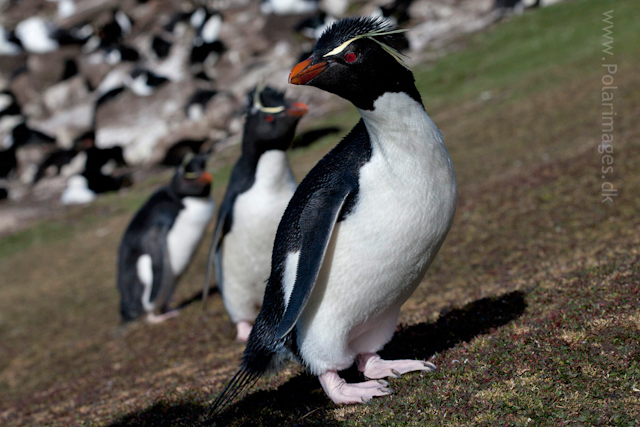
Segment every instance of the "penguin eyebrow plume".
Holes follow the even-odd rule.
[[[384,39],[390,36],[408,31],[408,29],[397,29],[387,20],[379,17],[369,16],[358,18],[346,18],[335,23],[324,32],[317,43],[316,50],[320,50],[329,44],[333,45],[341,43],[335,48],[322,56],[324,57],[336,55],[340,53],[349,45],[358,39],[367,38],[379,44],[382,48],[408,70],[408,67],[402,58],[405,56],[385,42]]]
[[[268,114],[276,114],[281,112],[285,110],[285,106],[281,105],[274,107],[267,107],[263,105],[261,97],[265,97],[278,103],[284,104],[284,93],[280,93],[272,89],[261,84],[260,84],[253,90],[253,108]]]

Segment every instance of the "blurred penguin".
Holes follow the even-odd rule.
[[[157,323],[177,315],[178,311],[169,309],[169,303],[179,279],[189,265],[196,250],[214,213],[214,203],[210,195],[212,176],[206,170],[207,155],[198,155],[191,158],[185,158],[185,162],[178,167],[170,184],[156,191],[137,213],[126,230],[119,249],[118,266],[118,288],[121,295],[120,311],[123,323],[132,321],[145,314],[148,323]]]
[[[262,0],[260,7],[261,14],[289,15],[311,13],[318,9],[318,0]]]
[[[254,89],[249,95],[251,107],[245,122],[241,156],[233,168],[228,187],[219,212],[210,253],[203,298],[208,294],[212,265],[215,264],[217,284],[230,317],[237,327],[237,341],[246,341],[259,310],[270,269],[271,251],[278,224],[287,205],[297,186],[292,174],[285,151],[291,146],[297,124],[308,109],[305,104],[285,100],[284,93],[266,87]]]

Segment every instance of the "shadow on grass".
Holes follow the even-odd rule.
[[[477,300],[459,309],[452,310],[443,315],[434,323],[424,323],[408,326],[400,326],[393,338],[380,353],[383,358],[390,359],[406,358],[427,359],[434,354],[451,348],[461,342],[468,341],[479,335],[489,333],[495,328],[506,324],[518,318],[524,313],[526,306],[523,292],[516,291],[504,295]],[[262,390],[251,393],[220,415],[216,421],[217,425],[227,425],[231,423],[242,425],[280,426],[285,425],[332,425],[337,423],[328,418],[326,412],[334,407],[327,399],[316,378],[303,372],[275,389]],[[122,426],[197,425],[207,409],[206,405],[186,402],[172,403],[159,402],[141,412],[128,415],[110,426]],[[349,382],[361,381],[360,373],[353,367],[340,374]]]
[[[188,298],[176,305],[175,309],[179,310],[184,308],[194,303],[202,300],[202,292],[198,291]],[[215,294],[218,294],[219,292],[217,285],[209,288],[207,296],[210,297]]]

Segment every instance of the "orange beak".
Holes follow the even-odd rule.
[[[206,184],[211,184],[213,180],[213,176],[208,172],[203,172],[196,180],[201,183]]]
[[[294,102],[291,106],[291,107],[286,110],[286,112],[289,116],[300,117],[304,116],[308,111],[308,107],[306,104],[298,102]]]
[[[289,78],[289,83],[299,85],[303,85],[307,83],[313,79],[327,69],[329,65],[328,62],[322,62],[312,65],[311,65],[311,58],[301,62],[294,67],[291,72]]]

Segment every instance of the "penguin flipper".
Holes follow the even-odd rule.
[[[291,331],[297,322],[310,296],[324,260],[325,255],[333,230],[347,198],[351,193],[350,189],[339,189],[327,188],[316,191],[307,203],[302,212],[299,222],[301,234],[301,246],[299,259],[296,272],[296,280],[285,312],[279,324],[276,335],[277,339],[281,339]]]
[[[231,229],[233,218],[233,210],[237,197],[249,188],[250,188],[252,183],[242,176],[241,172],[236,164],[231,175],[229,184],[222,203],[219,210],[212,242],[208,258],[206,274],[202,297],[203,305],[206,304],[209,288],[211,282],[213,267],[215,270],[218,290],[223,293],[223,275],[221,257],[222,242],[225,236]]]
[[[212,275],[212,270],[215,269],[215,273],[218,290],[222,293],[223,289],[223,281],[221,257],[221,245],[223,236],[221,236],[223,227],[220,225],[224,222],[220,220],[222,213],[222,206],[219,215],[211,247],[209,252],[207,264],[205,280],[202,295],[203,305],[205,305],[208,296]]]
[[[152,262],[153,280],[150,298],[150,302],[154,302],[157,308],[162,308],[169,300],[173,293],[175,285],[175,278],[171,266],[167,241],[167,237],[170,226],[167,224],[159,224],[152,227],[145,236],[145,248],[150,257]]]

